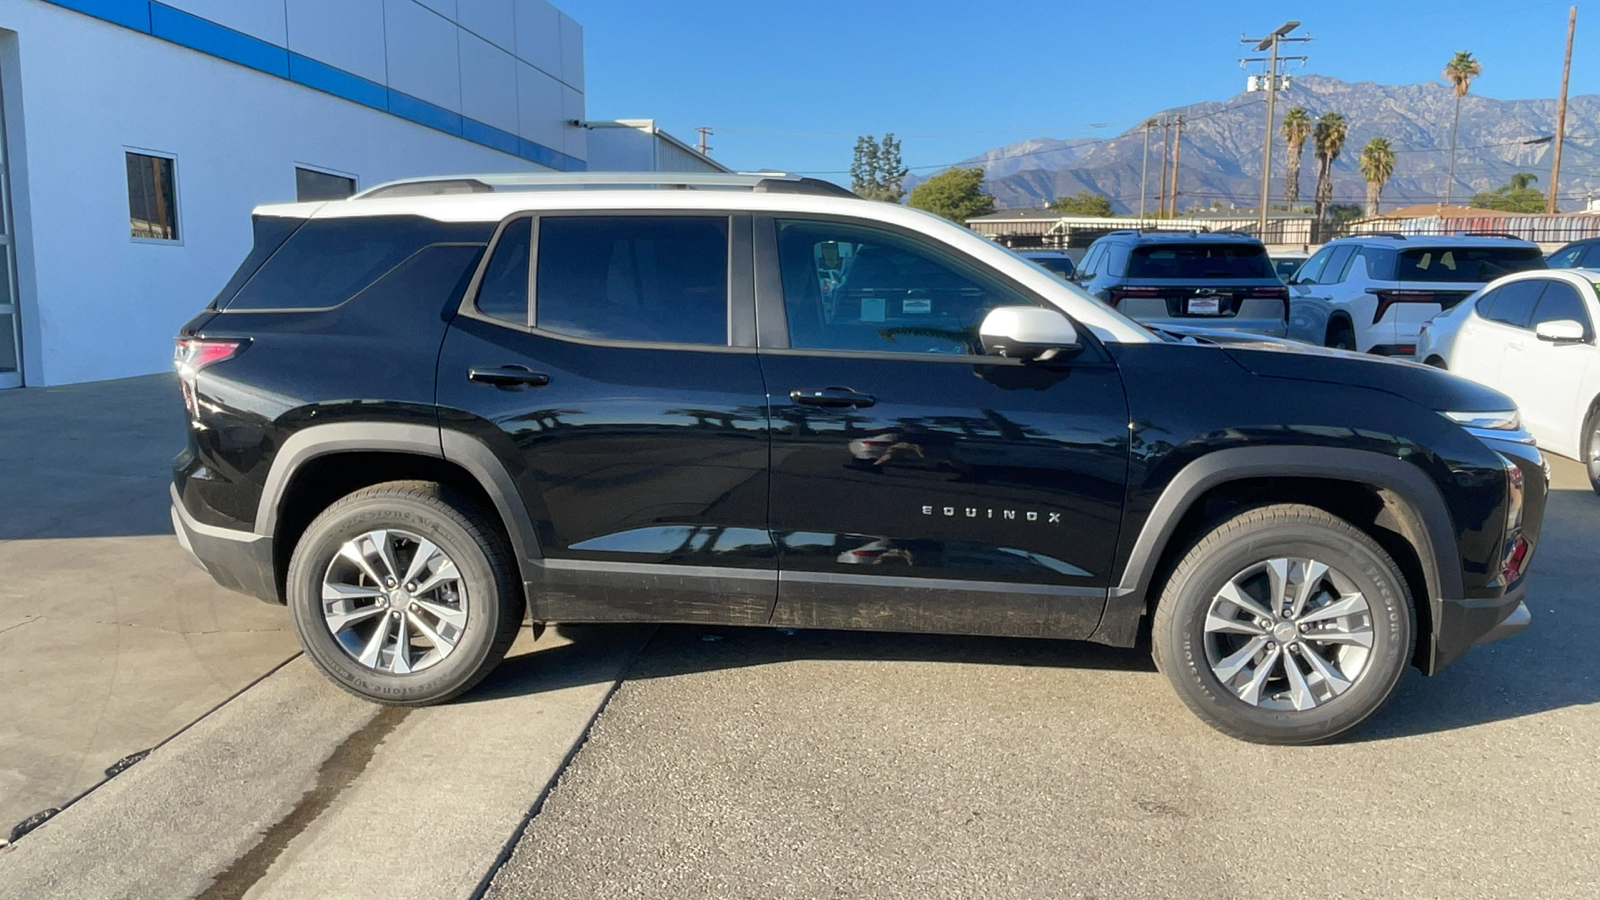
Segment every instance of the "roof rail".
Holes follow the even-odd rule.
[[[857,196],[845,189],[828,181],[779,172],[724,173],[622,172],[527,172],[412,178],[386,182],[356,194],[352,199],[373,199],[530,190],[573,189],[643,189],[647,188],[744,190],[759,193],[788,193],[843,197]]]
[[[1354,233],[1344,236],[1351,238],[1379,237],[1400,240],[1407,240],[1407,235],[1398,232],[1394,232],[1372,231],[1374,232],[1362,232]]]
[[[1488,237],[1508,239],[1522,241],[1526,239],[1518,235],[1503,232],[1483,231],[1457,231],[1451,236],[1464,237]]]
[[[1174,227],[1152,226],[1145,226],[1137,229],[1138,233],[1209,233],[1210,229],[1206,226]]]

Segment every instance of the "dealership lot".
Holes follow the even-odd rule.
[[[693,627],[561,629],[521,640],[494,679],[459,703],[389,714],[342,694],[296,658],[283,611],[218,589],[182,558],[165,522],[165,468],[181,424],[165,378],[4,395],[5,520],[1,639],[6,824],[100,782],[102,768],[200,721],[0,855],[0,896],[306,896],[307,884],[330,896],[521,896],[1218,896],[1249,891],[1374,896],[1594,896],[1600,889],[1600,790],[1590,772],[1600,732],[1593,578],[1600,505],[1575,462],[1553,458],[1554,488],[1530,597],[1536,621],[1522,636],[1475,650],[1434,680],[1410,673],[1387,710],[1341,745],[1296,749],[1237,744],[1200,725],[1173,696],[1144,651],[1039,641]]]

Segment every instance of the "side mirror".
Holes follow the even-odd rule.
[[[1045,362],[1081,351],[1082,347],[1074,324],[1059,311],[1037,307],[1011,306],[992,309],[980,324],[980,339],[986,353],[1009,358]]]
[[[1566,319],[1541,322],[1536,326],[1535,333],[1539,340],[1559,344],[1584,342],[1586,329],[1583,324],[1575,320]]]

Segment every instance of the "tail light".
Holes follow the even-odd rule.
[[[1458,299],[1454,295],[1442,296],[1432,291],[1422,290],[1402,290],[1372,289],[1367,291],[1376,296],[1378,300],[1371,324],[1378,324],[1390,307],[1402,303],[1427,303],[1440,305],[1442,309],[1449,309]]]
[[[1524,496],[1525,490],[1524,477],[1520,466],[1501,455],[1507,478],[1507,502],[1505,538],[1503,542],[1503,554],[1501,576],[1503,582],[1509,585],[1521,576],[1526,567],[1531,547],[1521,533],[1524,515]]]
[[[196,378],[199,372],[209,366],[236,356],[246,344],[245,340],[228,340],[180,337],[175,340],[174,368],[178,376],[185,406],[191,420],[198,420],[198,404],[195,388]]]
[[[1289,318],[1290,295],[1287,286],[1268,286],[1252,288],[1248,296],[1254,298],[1277,299],[1283,304],[1283,310],[1285,321]]]
[[[1115,309],[1122,300],[1129,298],[1154,298],[1159,296],[1159,289],[1152,287],[1115,287],[1108,290],[1107,303]]]

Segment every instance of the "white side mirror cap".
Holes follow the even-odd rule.
[[[1062,354],[1081,350],[1078,333],[1072,322],[1059,311],[1039,307],[1009,306],[995,308],[986,315],[980,326],[980,338],[986,353],[1017,359],[1047,360]]]
[[[1555,343],[1576,343],[1583,342],[1586,338],[1586,329],[1583,324],[1575,320],[1566,319],[1542,322],[1537,325],[1535,331],[1536,335],[1540,340]]]

